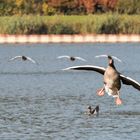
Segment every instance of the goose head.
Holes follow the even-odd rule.
[[[108,56],[108,65],[115,69],[117,69],[115,67],[113,58],[109,55]]]
[[[88,106],[87,109],[91,111],[92,107],[91,109],[91,106]]]

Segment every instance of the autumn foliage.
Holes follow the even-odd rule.
[[[87,13],[93,13],[99,8],[97,7],[102,7],[100,8],[104,9],[104,11],[112,10],[114,9],[116,5],[118,0],[49,0],[48,3],[48,5],[53,7],[60,11],[60,12],[64,12],[70,9],[72,10],[77,9],[83,8],[86,12]]]
[[[82,15],[89,14],[104,13],[109,11],[121,13],[119,14],[140,14],[140,0],[0,0],[0,16],[19,15],[54,15],[58,14],[65,15]]]

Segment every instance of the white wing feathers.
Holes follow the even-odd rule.
[[[31,63],[36,63],[36,61],[29,57],[26,56],[16,56],[12,58],[11,57],[10,61],[17,59],[26,60],[33,62]],[[25,59],[22,58],[24,57]]]
[[[75,57],[75,58],[86,62],[86,60],[80,57]]]
[[[11,57],[10,61],[20,58],[22,58],[22,56],[16,56],[12,58]]]
[[[59,56],[57,57],[58,59],[63,58],[70,58],[70,56],[64,55],[63,56]]]
[[[108,55],[104,54],[103,55],[99,55],[95,56],[95,58],[106,57],[108,57]],[[122,60],[115,56],[111,56],[112,58],[120,62],[122,62]]]
[[[72,59],[71,58],[77,59],[82,61],[86,61],[86,60],[80,57],[76,57],[65,55],[63,55],[61,56],[56,57],[59,59],[64,58]]]
[[[104,74],[105,70],[105,68],[103,67],[91,65],[84,65],[80,66],[74,66],[63,69],[61,69],[65,71],[66,70],[80,70],[91,71],[95,71],[101,74]]]
[[[36,61],[29,57],[27,57],[27,60],[31,61],[32,63],[36,63]]]

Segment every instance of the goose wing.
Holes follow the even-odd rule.
[[[74,66],[63,69],[64,70],[82,70],[91,71],[95,71],[99,73],[104,75],[105,69],[105,68],[97,66],[89,65],[84,65],[82,66]]]
[[[20,58],[22,58],[22,56],[16,56],[12,58],[11,57],[10,61]]]
[[[31,61],[32,63],[36,63],[36,61],[29,57],[27,57],[27,60]]]
[[[59,59],[62,58],[69,58],[71,57],[67,55],[64,55],[56,57]]]
[[[80,57],[74,57],[77,59],[82,61],[86,61],[86,60]]]
[[[125,75],[120,74],[120,76],[122,83],[127,85],[131,85],[135,88],[139,90],[140,90],[140,83],[133,79],[129,77],[123,76]]]
[[[98,114],[99,112],[99,106],[98,105],[93,109],[92,113],[93,111],[93,114]]]

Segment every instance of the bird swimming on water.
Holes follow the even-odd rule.
[[[85,61],[86,61],[86,60],[80,57],[78,57],[74,56],[76,57],[73,56],[64,55],[56,57],[59,59],[63,58],[67,58],[72,61],[78,60]]]
[[[84,114],[91,115],[99,115],[99,106],[98,105],[94,108],[93,108],[90,106],[87,107],[87,112]]]
[[[103,96],[107,91],[108,95],[112,96],[116,99],[115,100],[116,105],[121,105],[122,103],[122,99],[120,97],[121,81],[124,84],[128,85],[132,85],[135,88],[140,91],[140,83],[139,83],[133,79],[129,77],[127,77],[118,72],[116,68],[115,67],[113,57],[114,59],[116,58],[109,55],[106,55],[106,56],[108,59],[108,64],[107,68],[97,66],[89,65],[78,66],[74,66],[64,69],[65,70],[82,70],[95,71],[103,75],[104,75],[103,78],[104,86],[100,89],[97,91],[97,93],[99,96]]]
[[[33,63],[36,63],[36,61],[29,57],[25,56],[16,56],[12,58],[9,60],[11,61],[16,59],[20,59],[24,61],[28,61],[27,60]]]

